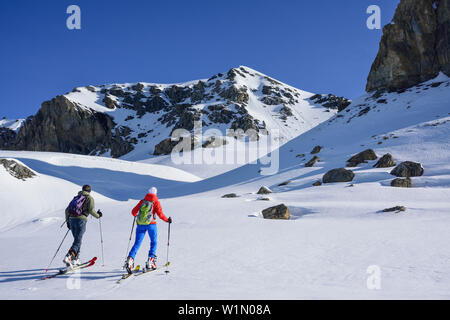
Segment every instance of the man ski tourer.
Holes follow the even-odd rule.
[[[94,200],[90,194],[92,188],[88,185],[84,185],[78,195],[74,197],[65,211],[67,227],[71,230],[74,240],[72,245],[63,261],[67,267],[72,267],[80,264],[79,255],[83,236],[86,230],[87,218],[90,214],[91,215],[98,219],[102,217],[102,213],[99,209],[96,213]]]
[[[128,273],[132,273],[134,266],[134,259],[141,245],[146,233],[148,233],[150,238],[150,249],[148,255],[148,259],[146,263],[146,269],[149,270],[156,269],[157,232],[156,215],[165,222],[172,223],[171,217],[167,218],[162,211],[161,205],[157,196],[157,189],[153,186],[148,192],[144,199],[139,202],[132,210],[132,214],[136,219],[137,226],[136,231],[136,237],[134,245],[128,255],[125,266]]]

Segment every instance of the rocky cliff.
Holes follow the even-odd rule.
[[[126,130],[120,127],[116,127],[116,124],[111,117],[104,113],[86,110],[79,108],[64,96],[58,96],[51,100],[44,102],[41,108],[35,116],[30,117],[26,120],[17,134],[14,141],[9,141],[10,145],[7,149],[37,151],[66,152],[78,154],[90,154],[96,151],[110,150],[112,157],[119,157],[133,150],[132,141],[128,140]]]
[[[436,77],[441,71],[450,77],[450,0],[402,0],[397,8],[392,22],[384,27],[379,51],[370,71],[366,88],[368,92],[379,90],[384,91],[400,91]]]
[[[14,144],[14,142],[16,138],[16,132],[8,128],[6,128],[0,127],[0,149],[5,149],[9,148],[10,145]]]

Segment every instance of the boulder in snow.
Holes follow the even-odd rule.
[[[396,164],[391,154],[387,153],[388,154],[383,155],[374,166],[376,168],[386,168],[395,166]]]
[[[344,168],[339,168],[337,169],[333,169],[329,171],[324,175],[322,179],[323,183],[344,182],[348,182],[352,181],[355,175],[352,170],[348,170]]]
[[[375,152],[371,149],[367,149],[353,156],[349,159],[347,161],[347,166],[350,167],[355,167],[361,163],[365,163],[370,160],[376,160],[377,156]]]
[[[272,219],[289,220],[290,218],[290,212],[288,207],[283,204],[279,204],[281,205],[274,206],[263,210],[262,213],[264,219]]]
[[[312,167],[318,160],[319,162],[319,158],[318,156],[314,156],[313,158],[308,161],[305,165],[305,167]]]
[[[229,193],[231,194],[226,194],[221,197],[223,198],[235,198],[237,197],[236,193]]]
[[[258,194],[269,194],[273,192],[267,187],[265,186],[262,186],[257,193]]]
[[[408,177],[406,178],[397,178],[391,181],[391,186],[394,187],[411,188],[412,186],[412,182],[410,178]]]
[[[409,177],[422,176],[424,172],[424,170],[421,164],[419,163],[409,161],[405,161],[396,166],[390,173],[391,174],[398,177]]]
[[[319,146],[315,146],[311,152],[311,154],[316,154],[320,152],[322,148],[322,147],[318,145]]]
[[[406,207],[402,206],[395,206],[395,207],[383,209],[382,212],[394,212],[398,213],[402,211],[406,211]]]

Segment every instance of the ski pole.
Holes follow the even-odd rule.
[[[64,225],[65,224],[67,224],[68,220],[67,218],[63,223],[63,225],[62,223],[60,227],[61,229]]]
[[[167,261],[165,265],[166,269],[165,272],[166,274],[169,273],[168,267],[170,263],[168,259],[169,259],[169,254],[170,238],[170,227],[171,223],[169,223],[168,228],[168,239],[167,248],[167,252],[166,257],[167,255]]]
[[[100,234],[101,242],[102,258],[102,266],[104,266],[104,255],[103,240],[102,231],[101,222],[101,218],[100,216],[99,221]]]
[[[50,266],[60,249],[62,245],[70,230],[69,228],[66,233],[57,250],[55,254],[49,264],[47,268],[46,267],[46,272],[48,272]]]
[[[124,261],[125,261],[123,268],[125,268],[125,266],[127,258],[129,251],[129,247],[131,242],[132,236],[134,230],[134,226],[136,221],[136,217],[134,217],[134,218],[131,231],[130,235],[127,249]]]

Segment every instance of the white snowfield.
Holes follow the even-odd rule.
[[[401,93],[385,94],[375,99],[365,95],[337,115],[283,145],[279,150],[279,173],[269,176],[259,175],[260,164],[247,164],[225,172],[222,167],[203,165],[208,177],[202,180],[180,169],[165,158],[164,164],[152,165],[105,158],[62,154],[0,151],[0,157],[16,159],[36,172],[37,177],[23,181],[13,178],[0,165],[0,299],[450,299],[450,80],[441,74],[439,78]],[[133,277],[118,286],[133,221],[130,211],[152,185],[158,186],[163,212],[173,218],[168,258],[167,251],[168,224],[158,220],[158,265],[162,266],[168,259],[171,263],[166,274],[164,269],[139,277]],[[81,251],[82,261],[98,256],[96,265],[79,273],[42,281],[47,266],[67,230],[64,224],[64,208],[84,183],[91,183],[96,204],[104,213],[101,223],[104,243],[104,266],[102,262],[99,221],[90,217]],[[397,164],[403,161],[421,162],[425,175],[412,178],[413,188],[395,188],[390,186],[392,168],[380,169],[372,168],[376,160],[351,168],[356,175],[352,182],[326,184],[316,187],[311,186],[330,169],[344,167],[349,157],[371,147],[379,158],[386,153],[392,154]],[[291,220],[265,220],[261,214],[262,209],[283,203],[290,208]],[[69,235],[52,265],[52,272],[62,265],[62,260],[72,241]],[[303,165],[313,156],[310,152],[316,144],[323,147],[318,156],[321,160],[309,169]],[[135,260],[141,265],[145,263],[149,246],[147,236]],[[256,193],[261,186],[268,186],[273,192],[265,202]],[[387,207],[406,206],[406,212],[381,212]],[[235,192],[238,198],[224,199],[221,195]]]

